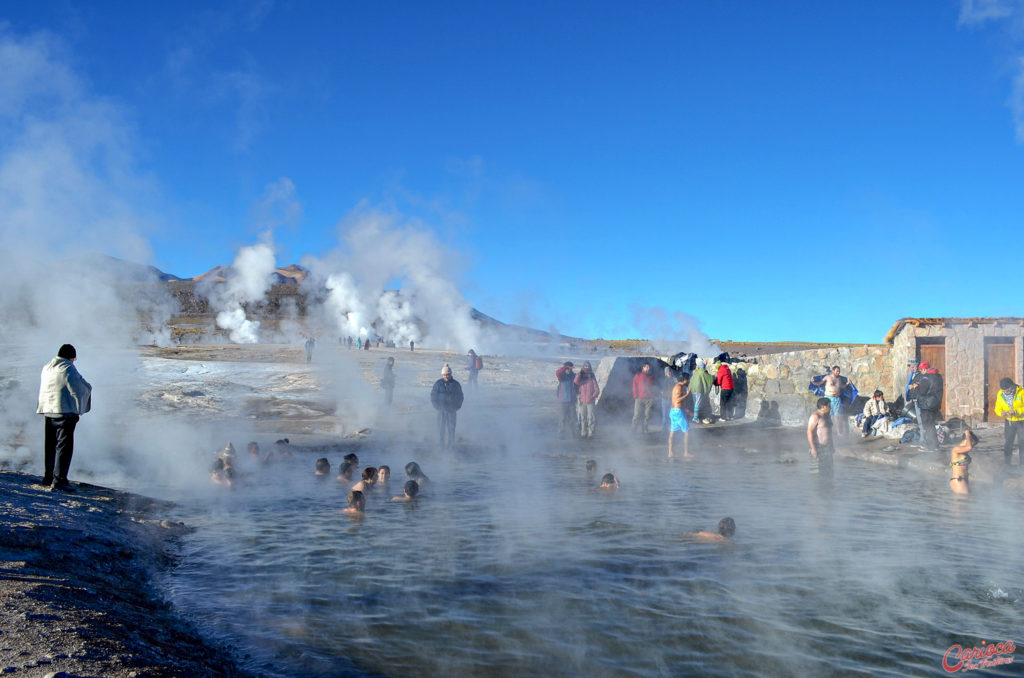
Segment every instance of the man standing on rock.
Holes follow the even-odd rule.
[[[579,399],[581,437],[585,439],[592,439],[596,428],[596,417],[595,413],[596,401],[600,393],[600,388],[589,361],[585,361],[581,370],[574,380]]]
[[[573,371],[574,365],[571,361],[566,361],[556,372],[555,376],[558,382],[556,393],[559,404],[559,413],[558,434],[560,439],[565,439],[566,429],[572,437],[578,426],[578,420],[576,404],[577,400],[577,392],[575,384],[576,373]]]
[[[82,376],[73,364],[77,356],[76,349],[71,344],[65,344],[60,347],[56,357],[42,368],[37,413],[44,415],[45,432],[44,437],[44,473],[42,484],[53,490],[75,492],[67,479],[73,453],[75,429],[81,415],[90,411],[92,387]]]
[[[1021,465],[1024,465],[1024,388],[1015,384],[1011,378],[1003,378],[1000,382],[1000,392],[996,397],[994,411],[995,415],[1004,417],[1004,458],[1006,467],[1011,464],[1015,443],[1021,451]]]
[[[705,406],[710,410],[710,395],[715,379],[706,369],[706,361],[699,357],[696,362],[696,368],[691,376],[690,388],[693,398],[693,416],[692,421],[697,423],[700,419],[700,413]]]
[[[430,396],[432,405],[438,413],[438,422],[441,449],[449,450],[453,448],[456,423],[456,414],[463,404],[464,396],[461,386],[453,377],[451,367],[446,363],[442,370],[442,377],[434,383]]]
[[[385,404],[389,406],[393,404],[393,394],[395,386],[395,377],[393,369],[395,362],[394,357],[389,356],[386,360],[381,378],[381,386],[385,393]]]
[[[632,422],[632,427],[635,433],[639,427],[642,434],[647,434],[649,421],[656,391],[654,376],[651,373],[651,368],[649,364],[644,364],[640,372],[634,376],[633,383],[634,411]]]
[[[939,447],[935,426],[938,419],[943,400],[943,379],[936,369],[931,367],[928,362],[921,362],[918,367],[918,372],[909,388],[911,396],[916,401],[920,416],[919,426],[921,431],[921,441],[924,448],[933,451],[938,451]]]

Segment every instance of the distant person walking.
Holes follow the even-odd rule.
[[[690,384],[690,388],[693,398],[693,415],[692,422],[698,422],[701,418],[702,410],[710,410],[710,394],[715,382],[714,378],[706,369],[707,361],[699,357],[696,362],[696,368],[691,376]]]
[[[482,358],[472,349],[470,349],[467,354],[468,362],[468,379],[467,384],[474,387],[478,387],[478,375],[483,366]]]
[[[409,343],[410,351],[410,352],[414,352],[415,345],[415,341],[411,339]]]
[[[939,447],[935,426],[938,419],[943,400],[943,379],[936,369],[931,367],[927,361],[919,364],[917,372],[909,388],[910,396],[916,401],[920,416],[919,427],[921,431],[923,448],[933,451],[938,451]]]
[[[385,404],[389,406],[393,404],[393,394],[395,386],[395,377],[393,369],[395,362],[394,357],[388,357],[383,368],[381,379],[381,387],[384,391],[385,397]]]
[[[369,350],[370,348],[370,340],[367,336],[363,345],[363,350]]]
[[[633,381],[634,412],[632,422],[632,427],[635,433],[639,429],[643,435],[648,433],[648,425],[656,392],[655,378],[651,373],[651,368],[649,364],[644,364],[640,372],[635,375]]]
[[[305,343],[306,359],[307,365],[311,362],[313,351],[317,341],[311,336],[307,338]]]
[[[442,377],[434,383],[430,396],[432,405],[438,414],[438,424],[441,449],[449,450],[453,448],[456,425],[456,414],[463,404],[464,396],[461,386],[453,377],[451,367],[446,363],[442,369]]]
[[[809,418],[807,429],[807,438],[810,446],[811,464],[811,472],[830,475],[833,469],[834,443],[833,424],[830,412],[832,407],[831,400],[825,396],[817,399],[817,406],[815,412]]]
[[[560,439],[564,439],[567,429],[571,437],[578,429],[577,404],[577,396],[575,382],[576,375],[573,370],[574,366],[571,361],[567,361],[554,373],[558,382],[556,393],[559,404],[559,411],[558,434]]]
[[[1004,462],[1007,467],[1011,465],[1015,443],[1019,450],[1019,465],[1024,465],[1024,388],[1016,384],[1009,378],[1003,378],[1000,382],[1000,392],[996,397],[994,412],[996,416],[1004,416]]]
[[[735,387],[734,378],[730,368],[727,363],[723,362],[719,366],[715,378],[715,385],[720,388],[720,414],[722,419],[726,421],[732,420],[734,416],[734,407],[732,401]]]
[[[82,377],[74,365],[77,355],[76,350],[72,344],[63,344],[54,358],[42,368],[38,401],[37,414],[44,415],[44,472],[42,484],[53,490],[75,492],[68,480],[68,475],[74,448],[74,431],[81,415],[90,411],[92,386]]]
[[[580,434],[583,439],[592,439],[596,429],[596,401],[600,393],[600,388],[590,362],[585,360],[580,372],[575,378],[574,383],[576,387],[579,399],[580,423]]]

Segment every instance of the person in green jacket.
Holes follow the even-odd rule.
[[[690,390],[693,397],[693,422],[699,422],[701,409],[705,407],[710,408],[710,395],[715,379],[706,369],[706,360],[698,358],[696,362],[696,368],[691,376],[690,385]]]

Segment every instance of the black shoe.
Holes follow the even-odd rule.
[[[45,487],[49,488],[53,483],[53,478],[44,476],[39,485]]]
[[[58,481],[53,483],[51,487],[51,491],[59,491],[67,493],[75,493],[76,491],[74,487],[67,481]]]

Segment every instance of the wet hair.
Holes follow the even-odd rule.
[[[75,347],[70,344],[63,344],[59,349],[57,353],[57,357],[69,360],[73,360],[77,358],[77,353]]]
[[[1000,380],[1000,390],[1007,390],[1012,388],[1016,385],[1011,378],[1005,377]]]
[[[417,496],[419,491],[419,486],[417,482],[413,480],[408,480],[404,485],[404,493],[412,498]]]
[[[732,537],[736,529],[735,521],[730,517],[725,517],[718,522],[718,530],[719,534],[725,537]]]
[[[362,480],[375,480],[377,473],[377,468],[370,466],[363,468],[362,475]]]
[[[254,451],[258,454],[260,449],[259,444],[255,441],[250,441],[247,446],[247,450],[251,455]]]
[[[873,394],[874,397],[878,398],[883,397],[884,393],[880,390],[875,390]]]
[[[358,456],[354,453],[348,453],[343,457],[343,461],[354,465],[358,465]]]
[[[378,467],[378,472],[386,472],[387,476],[390,477],[391,473],[391,468],[387,465],[380,465],[382,466]]]
[[[815,409],[819,409],[822,407],[827,406],[831,407],[831,402],[829,398],[825,397],[821,397],[817,399],[817,400]]]
[[[586,460],[586,471],[592,472],[596,470],[597,466],[596,460],[591,459]]]
[[[405,465],[405,471],[407,476],[414,477],[422,477],[423,475],[422,471],[418,463],[414,462],[410,462]]]
[[[347,479],[345,480],[351,479],[355,466],[348,462],[343,462],[339,469],[338,476]]]
[[[316,462],[316,472],[329,472],[331,467],[328,458],[319,458]]]
[[[610,484],[614,484],[616,480],[615,476],[611,473],[606,473],[601,480],[602,485],[606,483]]]
[[[365,496],[361,491],[355,490],[349,493],[347,498],[349,506],[353,508],[362,508],[365,504]]]

